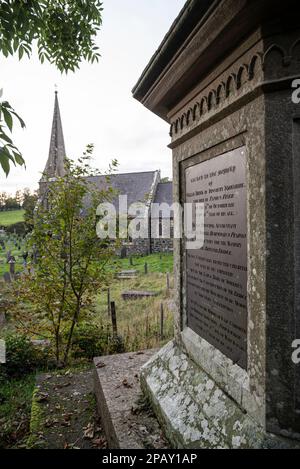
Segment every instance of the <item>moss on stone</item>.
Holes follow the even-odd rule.
[[[33,393],[31,410],[30,429],[30,435],[27,441],[27,449],[40,448],[44,447],[44,442],[41,438],[41,433],[43,428],[44,420],[44,415],[41,403],[38,400],[38,396],[39,390],[36,386]]]

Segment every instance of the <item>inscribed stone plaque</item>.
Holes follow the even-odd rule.
[[[207,161],[188,168],[185,173],[186,189],[186,203],[204,204],[204,245],[202,249],[186,251],[187,304],[187,315],[188,325],[191,329],[218,349],[242,368],[247,369],[247,198],[246,175],[246,161],[245,146]]]

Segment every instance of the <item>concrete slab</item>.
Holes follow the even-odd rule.
[[[114,449],[118,448],[123,449],[157,449],[166,448],[169,446],[162,434],[161,428],[141,392],[139,377],[141,367],[153,357],[157,350],[143,351],[145,352],[123,354],[97,358],[94,359],[94,368],[95,390],[98,408],[107,440],[109,448]]]

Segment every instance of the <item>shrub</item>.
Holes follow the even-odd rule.
[[[14,333],[5,336],[6,348],[6,364],[1,365],[0,372],[3,375],[10,378],[17,378],[41,368],[51,366],[51,359],[50,352],[48,348],[43,349],[33,345],[29,339],[26,336]]]
[[[73,334],[72,349],[72,354],[75,359],[83,358],[92,359],[97,356],[107,355],[105,354],[123,353],[125,350],[124,341],[122,336],[113,337],[109,328],[99,325],[91,324],[84,322],[77,326]]]
[[[13,224],[6,227],[5,229],[6,233],[12,234],[17,233],[15,234],[20,235],[24,236],[27,232],[27,230],[25,222],[19,222],[14,224]]]
[[[103,328],[105,327],[86,323],[82,323],[78,325],[74,331],[72,343],[72,353],[74,358],[86,358],[91,359],[96,356],[100,356],[107,353],[108,349],[109,339],[109,335],[108,331]]]
[[[111,338],[110,344],[109,351],[111,354],[119,353],[123,353],[127,350],[125,350],[125,345],[123,337],[119,335],[116,336]]]

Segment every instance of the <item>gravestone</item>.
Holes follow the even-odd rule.
[[[192,0],[188,2],[133,90],[134,97],[170,124],[171,148],[173,152],[174,198],[179,204],[199,203],[204,205],[204,244],[202,248],[189,249],[185,237],[175,240],[175,340],[167,345],[144,366],[141,377],[142,385],[173,446],[189,448],[229,448],[300,447],[300,366],[293,362],[293,342],[300,337],[300,106],[292,98],[294,78],[300,78],[300,30],[297,18],[297,1],[234,0],[212,1]]]
[[[12,281],[11,274],[9,272],[5,272],[3,275],[3,276],[5,283],[11,283]]]
[[[132,279],[137,277],[138,273],[138,271],[136,270],[125,270],[118,272],[116,275],[117,278],[121,280],[128,279]]]
[[[156,297],[159,295],[159,292],[147,291],[123,291],[121,295],[123,300],[128,301],[144,299]]]
[[[15,274],[15,266],[16,262],[14,257],[12,255],[11,257],[8,263],[9,263],[10,275],[13,277]]]
[[[120,255],[121,259],[125,259],[127,256],[127,248],[128,247],[124,246],[121,248],[121,252]]]

